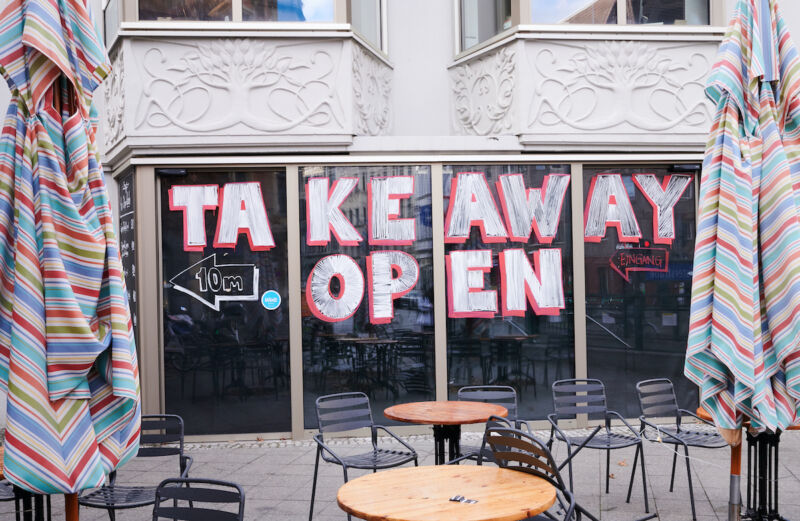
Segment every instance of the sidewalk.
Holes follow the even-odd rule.
[[[307,520],[315,454],[312,441],[265,441],[226,443],[186,444],[186,453],[195,458],[190,475],[238,482],[246,492],[246,519],[254,521],[270,520]],[[631,521],[645,515],[639,470],[636,477],[630,504],[624,503],[633,460],[634,448],[612,451],[610,493],[604,494],[605,451],[584,449],[574,461],[576,500],[602,520]],[[686,521],[692,519],[684,459],[678,458],[674,493],[668,491],[673,451],[667,445],[647,442],[645,446],[651,512],[658,512],[660,521]],[[690,449],[698,521],[727,520],[729,449]],[[780,513],[789,520],[800,520],[800,433],[789,432],[782,437],[780,449]],[[346,517],[336,504],[336,491],[342,483],[341,467],[321,462],[314,519],[318,521],[345,521]],[[131,462],[118,473],[121,483],[155,483],[176,473],[169,467],[174,464],[154,458]],[[433,465],[433,442],[431,436],[411,436],[406,438],[419,452],[422,465]],[[331,444],[343,451],[362,451],[369,442],[366,438],[332,440]],[[146,520],[151,518],[151,509],[143,508],[117,512],[117,521]],[[81,508],[81,521],[108,520],[106,511]],[[53,519],[63,519],[63,501],[59,498],[53,501]],[[480,433],[465,433],[462,438],[474,445],[480,442]],[[555,459],[560,462],[566,453],[564,444],[556,444]],[[0,502],[0,519],[5,519],[12,505]],[[351,479],[366,472],[350,471]],[[547,438],[548,432],[538,430],[537,435]],[[569,479],[564,468],[564,480]]]

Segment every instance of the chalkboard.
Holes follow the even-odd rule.
[[[135,218],[135,187],[134,170],[130,169],[117,178],[119,199],[119,243],[122,266],[128,295],[128,299],[133,325],[134,335],[138,343],[138,312],[136,282],[136,244],[135,237],[136,233]]]

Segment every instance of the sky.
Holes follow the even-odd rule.
[[[302,8],[305,19],[310,22],[329,22],[334,20],[334,13],[333,0],[302,0]]]

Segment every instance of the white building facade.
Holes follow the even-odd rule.
[[[302,436],[316,427],[315,399],[324,394],[357,390],[370,396],[375,417],[395,402],[453,398],[464,385],[509,385],[518,392],[523,417],[543,420],[552,408],[551,383],[562,378],[599,378],[606,384],[610,406],[631,417],[640,415],[633,388],[637,380],[672,377],[685,404],[697,403],[696,391],[682,376],[688,318],[698,181],[706,136],[714,110],[702,92],[733,6],[733,0],[229,0],[206,1],[110,0],[101,5],[113,71],[102,87],[102,145],[110,187],[118,189],[120,234],[140,357],[145,412],[181,413],[191,435]],[[800,7],[786,1],[782,7],[791,28],[800,35]]]

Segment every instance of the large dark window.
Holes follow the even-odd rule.
[[[588,369],[589,377],[602,379],[606,384],[610,406],[630,418],[641,414],[635,392],[635,383],[645,379],[667,377],[673,380],[681,406],[693,410],[697,402],[697,388],[682,376],[688,328],[695,231],[695,198],[694,175],[697,169],[693,164],[634,168],[588,168],[584,169],[585,217],[585,257]]]
[[[508,385],[514,387],[519,397],[520,415],[525,419],[543,419],[552,409],[551,383],[556,380],[574,376],[574,343],[571,212],[569,180],[570,168],[566,165],[463,165],[444,168],[445,250],[448,257],[448,309],[447,332],[448,394],[454,400],[459,387],[470,385]],[[531,273],[527,284],[513,274]],[[551,300],[553,291],[559,292],[560,304]],[[505,196],[498,189],[505,177]],[[454,201],[453,189],[463,194]],[[504,267],[515,256],[516,262]]]
[[[395,403],[434,399],[433,286],[431,213],[431,179],[429,167],[405,166],[345,167],[302,167],[299,185],[301,196],[301,278],[303,356],[305,428],[316,428],[315,399],[321,395],[350,391],[362,391],[370,397],[374,416],[379,419],[384,408]]]
[[[185,421],[187,434],[243,433],[290,431],[290,411],[288,353],[290,295],[287,274],[286,176],[284,169],[262,170],[255,172],[194,172],[183,175],[161,175],[161,208],[164,345],[164,385],[167,412],[181,415]]]

